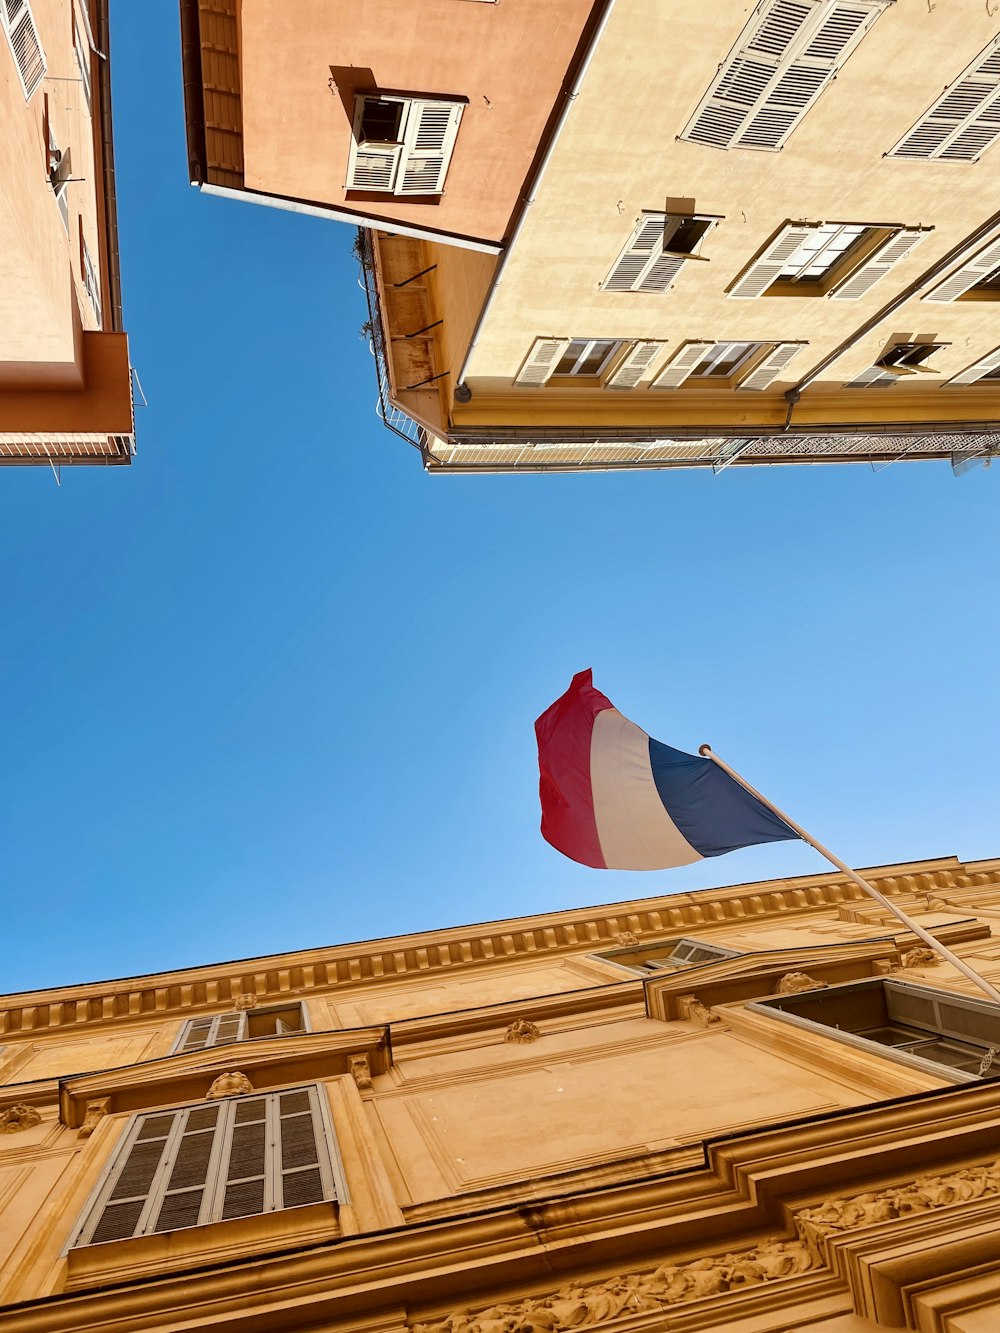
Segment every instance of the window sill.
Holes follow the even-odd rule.
[[[341,1235],[338,1204],[329,1201],[257,1215],[185,1228],[171,1232],[78,1247],[68,1251],[67,1289],[117,1284],[170,1272],[264,1254],[302,1245],[323,1243]]]

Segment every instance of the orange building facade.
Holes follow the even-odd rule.
[[[0,9],[0,203],[0,464],[128,464],[133,452],[133,409],[128,345],[122,322],[111,110],[108,0],[8,0]]]
[[[241,1333],[560,1333],[564,1330],[710,1330],[719,1333],[861,1333],[903,1328],[938,1333],[992,1333],[1000,1323],[999,1009],[836,873],[646,899],[0,998],[0,1324],[6,1333],[190,1333],[228,1328]],[[941,859],[875,868],[868,878],[995,983],[1000,976],[1000,862]]]

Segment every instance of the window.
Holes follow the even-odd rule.
[[[74,45],[77,63],[80,73],[84,98],[88,113],[92,110],[91,69],[91,53],[88,39],[82,32],[74,12],[73,23]]]
[[[933,368],[924,364],[928,358],[945,344],[929,342],[920,343],[900,342],[890,347],[871,368],[849,383],[846,387],[889,387],[905,376],[939,373]]]
[[[927,232],[921,229],[849,223],[814,223],[797,222],[786,224],[758,255],[728,291],[728,296],[744,299],[755,299],[762,296],[828,296],[839,300],[861,298],[894,265],[906,258]]]
[[[82,218],[80,223],[81,231],[80,239],[81,247],[81,266],[84,285],[98,329],[102,327],[102,312],[100,282],[97,270],[90,252],[82,233]]]
[[[51,124],[47,119],[48,154],[48,175],[50,184],[54,194],[65,226],[69,229],[69,212],[68,185],[71,174],[71,159],[69,149],[59,149]]]
[[[1000,238],[995,238],[967,259],[940,284],[922,299],[933,302],[943,302],[957,300],[1000,300]]]
[[[620,345],[617,340],[572,340],[552,371],[553,376],[598,376],[606,366]]]
[[[662,346],[661,341],[627,341],[607,339],[565,339],[544,338],[536,340],[514,381],[518,386],[542,387],[555,379],[567,385],[573,381],[593,387],[622,390],[634,388],[653,361]]]
[[[977,1077],[990,1050],[1000,1045],[1000,1006],[906,982],[875,980],[758,1001],[748,1007],[869,1050],[880,1049],[894,1059],[942,1073],[941,1065],[968,1077]]]
[[[259,1037],[281,1035],[305,1030],[301,1005],[292,1005],[272,1008],[237,1011],[199,1017],[185,1023],[171,1053],[184,1053]]]
[[[707,342],[693,341],[684,344],[667,364],[652,384],[652,389],[678,389],[691,380],[746,391],[759,391],[769,387],[804,344],[796,343]]]
[[[451,101],[431,101],[391,95],[368,94],[357,97],[346,184],[345,189],[417,196],[442,194],[464,104]]]
[[[779,149],[888,3],[888,0],[765,0],[757,8],[680,138],[719,148]]]
[[[629,240],[602,285],[602,290],[616,292],[666,292],[689,259],[704,260],[696,251],[701,241],[719,219],[699,216],[684,216],[661,213],[643,213]]]
[[[723,946],[707,943],[687,937],[638,946],[632,945],[602,953],[598,957],[647,973],[656,973],[662,971],[674,971],[740,956],[738,951]]]
[[[977,383],[996,384],[1000,383],[1000,348],[998,348],[953,378],[949,383],[955,385]]]
[[[29,100],[44,79],[47,69],[47,63],[36,24],[28,0],[0,0],[0,20],[12,51],[25,99]]]
[[[74,1230],[70,1246],[82,1246],[142,1236],[337,1199],[332,1132],[328,1131],[320,1087],[314,1085],[277,1092],[201,1103],[170,1111],[135,1116],[97,1191]]]
[[[903,139],[892,148],[888,155],[903,158],[969,162],[977,160],[1000,136],[1000,39],[995,39],[969,67],[952,83]]]

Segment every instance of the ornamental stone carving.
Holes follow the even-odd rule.
[[[108,1113],[108,1098],[93,1100],[87,1103],[85,1116],[78,1132],[78,1138],[85,1139],[90,1137],[100,1120]]]
[[[0,1113],[0,1133],[5,1134],[15,1133],[32,1128],[41,1122],[41,1116],[36,1108],[25,1104],[15,1104]]]
[[[922,1176],[909,1183],[831,1200],[819,1206],[800,1211],[797,1215],[797,1223],[802,1234],[825,1236],[924,1213],[935,1208],[969,1202],[983,1197],[1000,1195],[1000,1160],[973,1166],[942,1176]]]
[[[639,938],[631,931],[626,930],[618,933],[617,942],[619,946],[625,947],[639,944]]]
[[[935,966],[939,963],[940,959],[934,950],[928,947],[919,946],[907,950],[901,957],[901,968],[913,968]]]
[[[252,1093],[254,1089],[250,1081],[246,1075],[238,1071],[222,1073],[213,1082],[206,1095],[206,1099],[219,1099],[244,1095]]]
[[[532,1022],[523,1018],[518,1018],[513,1021],[506,1030],[504,1036],[504,1041],[508,1043],[522,1044],[533,1042],[541,1037],[541,1030]]]
[[[368,1058],[365,1054],[350,1056],[349,1061],[350,1072],[361,1091],[373,1090],[372,1078]]]
[[[714,1012],[697,997],[692,995],[678,997],[677,1003],[679,1012],[684,1016],[705,1026],[721,1023],[721,1016]]]
[[[259,1002],[257,995],[250,993],[239,993],[233,997],[232,1004],[234,1010],[246,1010],[256,1008]]]
[[[804,972],[799,971],[786,974],[781,978],[776,991],[777,994],[796,994],[815,989],[827,988],[828,983],[813,978]]]

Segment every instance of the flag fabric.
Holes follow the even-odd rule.
[[[660,869],[683,865],[751,845],[798,837],[777,815],[710,759],[676,750],[653,739],[626,718],[593,685],[590,669],[574,676],[569,688],[535,723],[538,744],[543,838],[566,856],[590,867],[618,869]]]

